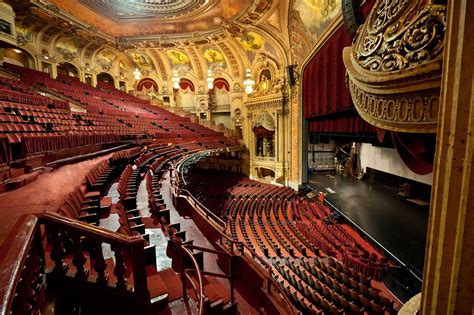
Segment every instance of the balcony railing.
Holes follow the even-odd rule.
[[[56,285],[61,291],[67,277],[83,290],[94,289],[110,292],[116,291],[119,296],[123,297],[132,304],[136,306],[136,311],[146,314],[151,311],[151,305],[146,276],[144,248],[144,239],[138,236],[130,237],[119,234],[82,222],[66,218],[54,213],[35,215],[25,215],[21,217],[5,241],[1,254],[3,260],[1,264],[0,283],[1,315],[12,314],[34,314],[45,313],[46,280],[49,288]],[[104,256],[102,244],[108,244],[114,253],[115,262],[112,275],[107,274],[107,261]],[[133,276],[133,284],[128,283],[126,276],[129,267]],[[90,266],[93,271],[88,270],[86,266]],[[46,259],[48,254],[51,260]]]

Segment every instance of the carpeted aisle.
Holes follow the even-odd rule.
[[[59,206],[63,203],[69,193],[78,185],[82,182],[87,172],[104,159],[110,158],[111,154],[104,156],[61,167],[52,171],[41,174],[36,181],[28,185],[15,190],[0,194],[0,216],[1,220],[0,229],[0,244],[3,244],[6,237],[20,216],[29,213],[40,213],[45,211],[56,211]]]

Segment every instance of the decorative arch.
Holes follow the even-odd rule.
[[[195,92],[195,87],[194,83],[190,80],[185,78],[181,78],[180,81],[179,86],[180,84],[180,89],[184,90],[189,89],[193,92]]]
[[[77,78],[79,78],[80,74],[79,70],[76,66],[71,63],[67,62],[63,62],[57,65],[57,71],[58,75],[71,76]]]
[[[104,72],[100,72],[102,73],[97,74],[97,83],[101,82],[114,86],[114,80],[113,76],[108,73]]]
[[[158,92],[158,86],[157,84],[153,79],[149,78],[144,78],[140,80],[137,86],[137,91],[151,92],[152,91]]]
[[[214,87],[218,88],[219,89],[224,89],[229,92],[230,90],[230,85],[228,81],[224,78],[220,77],[216,78],[215,78],[213,83]]]
[[[23,49],[17,48],[5,48],[4,51],[3,61],[6,62],[20,66],[33,69],[35,68],[35,64],[34,57],[27,51]]]

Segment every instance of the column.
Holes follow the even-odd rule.
[[[474,2],[470,0],[448,1],[447,34],[445,40],[445,46],[437,142],[429,224],[421,307],[422,314],[473,314],[474,288],[474,166],[473,160],[474,146],[474,104],[472,75],[474,67],[472,56],[474,45],[471,37],[474,32]]]

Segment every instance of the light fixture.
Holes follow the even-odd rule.
[[[178,72],[179,71],[175,70],[173,72],[172,83],[173,81],[173,88],[175,89],[179,89],[180,85],[179,86],[180,80],[178,76]]]
[[[248,69],[246,71],[246,79],[243,83],[245,88],[245,92],[248,94],[251,94],[253,91],[253,87],[255,83],[255,82],[251,77],[251,71],[252,70]]]
[[[142,75],[139,69],[138,68],[135,68],[134,72],[133,70],[133,73],[135,80],[140,80]]]
[[[213,89],[214,85],[213,84],[214,78],[212,76],[212,71],[210,68],[208,71],[207,84],[208,90]]]

